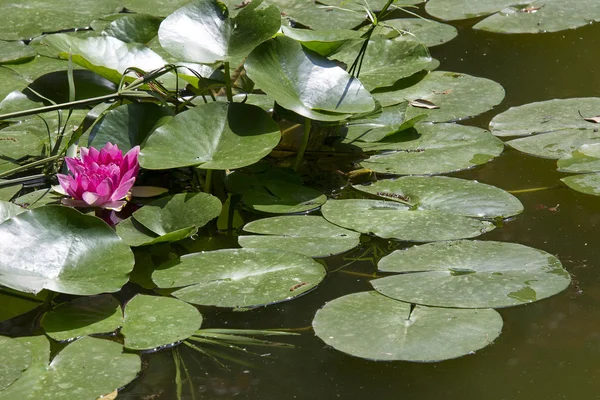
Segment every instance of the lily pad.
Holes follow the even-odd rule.
[[[342,46],[355,40],[359,40],[362,34],[356,31],[342,29],[322,30],[296,29],[285,26],[281,27],[283,33],[287,36],[299,42],[305,47],[325,57],[335,52]]]
[[[172,295],[180,299],[194,304],[224,307],[255,307],[290,300],[316,287],[325,278],[326,272],[322,265],[308,257],[297,253],[264,249],[225,249],[184,255],[176,265],[169,264],[154,272],[152,279],[161,288],[171,288],[184,287],[173,292]]]
[[[492,223],[451,213],[431,210],[413,210],[407,205],[391,201],[355,199],[329,200],[321,207],[322,215],[330,222],[336,225],[359,232],[372,234],[386,239],[391,238],[406,241],[417,242],[440,241],[475,237],[494,229],[495,227]]]
[[[18,130],[20,126],[14,125],[0,130],[0,157],[6,159],[17,160],[29,156],[35,156],[39,154],[42,146],[42,140],[34,134],[26,131],[24,132]]]
[[[254,211],[277,214],[298,213],[315,209],[322,205],[327,200],[326,196],[316,190],[302,185],[300,178],[291,170],[271,168],[263,172],[252,174],[237,171],[227,176],[226,184],[229,190],[242,195],[242,201],[244,205]]]
[[[7,68],[4,66],[0,66],[0,99],[3,99],[12,92],[16,90],[20,91],[24,89],[29,83],[18,74],[11,69]]]
[[[25,62],[34,58],[37,54],[35,50],[29,46],[20,41],[9,42],[5,41],[0,41],[0,64],[13,63],[18,63]]]
[[[150,133],[158,121],[162,118],[173,115],[172,111],[168,108],[149,103],[134,103],[120,106],[111,110],[99,121],[94,125],[89,136],[88,146],[93,146],[97,148],[101,148],[108,142],[118,145],[122,151],[127,151],[133,147],[142,143]]]
[[[376,88],[390,86],[400,79],[408,77],[423,70],[433,70],[439,66],[439,61],[431,57],[426,46],[417,41],[397,41],[386,39],[382,37],[374,37],[369,42],[360,71],[359,80],[370,91]],[[362,42],[332,56],[349,66],[352,64],[358,55]]]
[[[558,132],[568,134],[578,130],[595,129],[597,125],[584,119],[586,117],[593,117],[599,114],[600,106],[600,98],[594,97],[582,98],[556,99],[531,103],[513,107],[502,113],[495,116],[490,123],[490,129],[495,136],[525,136]]]
[[[475,116],[491,109],[504,100],[505,92],[501,85],[491,80],[460,73],[440,71],[433,71],[426,75],[422,80],[411,86],[397,90],[393,88],[379,89],[372,94],[383,106],[401,103],[405,101],[426,100],[440,108],[426,109],[412,106],[407,109],[407,118],[411,118],[416,115],[426,113],[425,121],[440,122],[455,121]]]
[[[503,323],[500,314],[492,309],[480,309],[474,310],[426,307],[418,305],[413,309],[410,304],[391,299],[372,291],[351,294],[331,301],[315,314],[313,325],[316,335],[327,344],[340,351],[358,357],[374,360],[397,360],[423,362],[431,362],[455,358],[472,353],[492,343],[500,335]]]
[[[456,37],[458,33],[456,28],[450,25],[427,19],[421,18],[404,18],[402,19],[396,19],[381,21],[378,28],[376,28],[375,33],[397,41],[406,40],[418,41],[422,43],[427,47],[431,47],[445,43]]]
[[[364,151],[383,151],[379,154],[374,155],[361,162],[361,165],[374,171],[387,174],[412,175],[439,174],[466,169],[486,163],[502,153],[504,147],[503,142],[486,131],[476,127],[451,124],[428,124],[420,123],[415,126],[416,131],[405,131],[387,137],[377,143],[365,143],[353,142],[352,145],[360,148]]]
[[[168,196],[154,201],[146,205],[133,213],[133,218],[157,235],[165,235],[172,232],[192,226],[198,228],[203,226],[211,220],[219,216],[222,206],[220,200],[216,197],[206,193],[182,193],[171,196]]]
[[[18,380],[6,390],[0,393],[0,399],[44,400],[73,398],[75,392],[78,399],[96,399],[113,391],[125,385],[134,379],[141,369],[141,360],[137,354],[122,354],[123,346],[116,342],[93,338],[86,336],[70,344],[59,353],[48,366],[49,342],[41,337],[26,338],[31,344],[29,348],[36,349],[37,356],[29,367]]]
[[[505,307],[535,302],[560,292],[570,285],[570,277],[557,258],[543,251],[514,243],[486,241],[464,241],[432,243],[394,252],[380,260],[378,267],[381,271],[402,273],[371,281],[372,286],[379,292],[391,298],[412,303],[443,307],[472,308]]]
[[[0,224],[0,242],[4,243],[0,250],[0,283],[4,285],[20,291],[36,293],[45,288],[56,292],[72,294],[87,295],[117,291],[128,281],[128,274],[133,268],[134,258],[129,246],[122,242],[113,230],[100,219],[82,214],[74,209],[62,206],[46,206],[22,213]]]
[[[468,0],[429,0],[426,6],[426,11],[433,16],[445,20],[451,20],[471,18],[483,16],[488,16],[475,25],[474,29],[503,33],[529,33],[552,32],[575,28],[586,25],[593,21],[600,21],[600,4],[592,0],[579,1],[575,3],[565,2],[561,0],[546,0],[542,2],[535,2],[530,3],[517,0],[482,0],[475,3]]]
[[[0,354],[0,391],[4,390],[20,377],[24,371],[28,368],[32,360],[31,353],[29,349],[18,341],[5,336],[0,336],[0,344],[3,350]]]
[[[159,243],[174,242],[188,238],[197,233],[198,229],[196,226],[192,226],[174,231],[164,235],[158,235],[153,232],[137,221],[132,217],[130,217],[118,223],[116,227],[116,232],[123,241],[128,245],[133,247],[150,245]]]
[[[265,93],[283,107],[311,119],[323,121],[337,121],[345,119],[355,113],[369,112],[375,108],[374,100],[368,92],[359,81],[348,74],[334,62],[303,48],[301,44],[286,36],[279,36],[263,43],[252,51],[246,60],[245,65],[248,77],[254,81]]]
[[[567,158],[581,147],[590,144],[592,145],[600,143],[600,135],[596,129],[566,129],[533,136],[515,139],[506,142],[507,145],[519,151],[539,157],[554,159]]]
[[[124,324],[121,332],[125,338],[125,348],[133,350],[148,350],[171,344],[186,339],[199,329],[202,322],[202,316],[196,308],[182,301],[167,297],[143,295],[138,294],[126,304],[124,315]]]
[[[557,163],[558,169],[563,172],[583,173],[594,172],[600,172],[600,143],[596,143],[592,144],[585,144],[571,154],[571,156],[559,159]]]
[[[14,216],[26,211],[26,209],[12,203],[5,201],[0,201],[0,223],[1,223]]]
[[[42,319],[41,324],[47,334],[52,338],[59,341],[64,341],[92,334],[105,333],[113,332],[119,327],[123,325],[123,321],[122,312],[119,301],[111,295],[106,294],[95,296],[78,298],[66,303],[61,304],[45,314]]]
[[[600,174],[595,173],[591,174],[586,174],[573,176],[569,176],[561,179],[568,187],[579,192],[592,195],[600,196]]]
[[[359,244],[360,234],[346,229],[341,228],[326,221],[322,216],[282,216],[262,219],[248,223],[242,229],[247,232],[256,233],[261,235],[244,235],[238,236],[238,243],[245,248],[267,248],[291,251],[313,257],[324,257],[344,252],[353,248]]]
[[[40,189],[33,192],[28,193],[15,199],[14,203],[24,208],[28,209],[32,209],[40,207],[51,204],[58,205],[64,196],[60,195],[52,190],[50,187],[45,189]]]
[[[233,18],[229,18],[227,9],[223,4],[213,0],[195,0],[189,4],[179,9],[167,17],[160,26],[159,33],[159,39],[162,46],[167,52],[181,60],[207,64],[222,61],[227,62],[240,59],[246,56],[258,45],[273,36],[280,28],[280,13],[276,6],[272,6],[258,10],[255,5],[245,7]]]
[[[278,143],[280,139],[279,127],[263,109],[247,104],[214,102],[197,106],[190,110],[179,114],[165,124],[156,129],[148,138],[139,155],[140,165],[147,169],[166,169],[197,165],[204,169],[218,169],[222,170],[238,168],[255,163],[268,154]]]
[[[2,306],[0,309],[0,321],[4,321],[28,312],[42,305],[47,297],[48,292],[44,291],[35,296],[30,294],[17,291],[8,288],[0,287],[0,303]]]
[[[103,34],[114,37],[126,43],[147,43],[155,37],[157,36],[159,27],[162,20],[161,18],[151,15],[145,14],[120,14],[122,17],[113,21],[103,30]]]
[[[491,219],[500,217],[505,218],[520,214],[523,210],[523,206],[517,198],[502,189],[475,181],[449,177],[427,177],[407,176],[392,180],[380,180],[370,185],[354,185],[355,189],[408,205],[414,209],[423,210],[433,210],[447,212],[465,216]]]
[[[4,186],[0,186],[0,200],[2,201],[9,202],[14,196],[20,192],[23,186],[24,185],[18,184],[13,184],[15,185]],[[6,180],[0,179],[0,184]],[[0,219],[0,223],[2,221],[1,217]]]

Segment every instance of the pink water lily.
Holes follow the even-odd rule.
[[[126,203],[130,195],[130,191],[136,179],[139,170],[138,155],[140,150],[138,145],[124,155],[117,145],[108,143],[99,151],[93,147],[80,149],[80,158],[65,157],[65,161],[69,170],[70,175],[57,174],[58,181],[70,199],[63,199],[63,204],[75,207],[96,207],[114,210],[120,210]]]

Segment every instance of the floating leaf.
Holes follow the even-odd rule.
[[[449,240],[475,237],[494,229],[494,225],[488,222],[440,211],[428,210],[413,210],[408,206],[397,202],[359,199],[350,199],[346,200],[328,200],[321,208],[322,214],[329,222],[358,232],[373,234],[382,238],[392,238],[400,240],[419,242]]]
[[[5,336],[0,336],[0,344],[3,350],[0,354],[0,392],[8,387],[22,375],[23,371],[28,368],[32,360],[31,353],[29,349],[18,341]]]
[[[500,84],[488,79],[459,73],[440,71],[432,71],[417,82],[412,81],[403,83],[398,90],[394,87],[377,89],[372,95],[384,106],[395,104],[406,101],[412,102],[413,107],[421,109],[407,109],[407,118],[424,112],[423,108],[428,109],[426,120],[436,122],[455,121],[475,116],[491,109],[502,101],[505,95],[504,89]],[[422,76],[417,76],[409,79],[417,79]]]
[[[121,332],[125,338],[125,348],[133,350],[148,350],[171,344],[186,339],[199,329],[202,322],[202,316],[195,307],[176,299],[165,297],[138,294],[126,304],[124,315],[124,324]]]
[[[575,3],[565,2],[561,0],[547,0],[530,3],[517,0],[481,0],[476,3],[466,0],[429,0],[426,6],[426,11],[433,16],[445,20],[453,20],[488,16],[476,24],[474,28],[493,32],[506,33],[529,33],[552,32],[575,28],[586,25],[594,21],[600,21],[600,4],[592,0],[580,1]]]
[[[421,42],[427,47],[431,47],[445,43],[453,39],[458,34],[457,29],[450,25],[427,19],[421,18],[404,18],[402,19],[395,19],[380,21],[375,33],[397,41],[404,40],[415,40]]]
[[[314,288],[322,281],[326,273],[322,265],[308,257],[297,253],[263,249],[227,249],[221,250],[190,254],[181,257],[180,262],[174,265],[169,264],[154,272],[152,279],[161,288],[170,288],[182,287],[171,294],[177,298],[195,304],[225,307],[255,307],[289,300]]]
[[[48,365],[49,345],[48,341],[43,337],[21,338],[29,344],[32,354],[36,353],[31,365],[16,382],[3,392],[0,392],[0,399],[44,400],[73,398],[75,392],[78,399],[95,399],[125,385],[134,379],[141,369],[141,362],[139,356],[135,354],[122,354],[123,346],[116,342],[88,337],[84,337],[70,344],[61,351]]]
[[[0,41],[0,64],[13,63],[18,63],[25,62],[34,58],[37,54],[35,50],[29,46],[25,45],[23,42],[19,41],[14,42]]]
[[[600,172],[600,143],[596,143],[592,144],[585,144],[571,154],[571,156],[559,159],[557,163],[558,169],[563,172],[583,173],[596,172]]]
[[[356,31],[343,29],[323,30],[296,29],[285,26],[281,27],[283,33],[287,36],[299,42],[305,47],[325,57],[333,53],[345,44],[360,39],[362,34]]]
[[[102,34],[114,37],[126,43],[147,43],[156,36],[162,19],[158,17],[146,14],[119,14],[121,17],[113,21],[103,30]]]
[[[326,196],[314,189],[304,186],[298,176],[290,170],[272,168],[256,174],[247,174],[243,172],[237,171],[227,176],[226,184],[229,190],[242,195],[242,202],[249,208],[254,211],[278,214],[295,213],[316,209],[326,201]]]
[[[141,166],[147,169],[165,169],[197,165],[204,169],[218,169],[222,170],[238,168],[255,163],[268,154],[278,143],[280,139],[279,127],[266,112],[259,107],[247,104],[213,102],[197,106],[172,118],[169,122],[156,129],[148,138],[139,155]]]
[[[63,196],[53,191],[52,192],[52,188],[48,188],[44,189],[40,189],[33,192],[28,193],[15,199],[14,202],[16,204],[27,209],[32,209],[40,207],[45,205],[52,204],[59,204]]]
[[[320,216],[283,216],[261,219],[248,223],[242,229],[247,232],[257,233],[262,235],[244,235],[238,236],[238,243],[245,248],[267,248],[292,251],[314,257],[323,257],[344,252],[358,245],[360,235],[355,232],[344,229],[330,223]]]
[[[116,232],[123,241],[128,245],[133,247],[149,245],[160,243],[179,241],[190,237],[195,234],[198,230],[197,226],[192,226],[171,232],[165,235],[158,235],[153,232],[137,221],[132,217],[130,217],[118,223],[116,227]]]
[[[119,106],[111,110],[94,125],[89,135],[88,146],[93,146],[97,148],[102,148],[108,142],[118,145],[121,150],[125,152],[137,145],[141,145],[160,119],[169,116],[173,115],[172,111],[168,108],[149,103],[133,103]]]
[[[317,312],[313,321],[313,327],[317,336],[327,344],[338,350],[357,357],[375,360],[398,360],[424,362],[431,362],[454,358],[469,354],[488,345],[499,336],[503,324],[501,316],[495,310],[489,309],[468,310],[464,309],[434,308],[417,305],[413,310],[410,303],[399,302],[372,291],[347,295],[329,302]]]
[[[280,16],[279,11],[274,5],[258,11],[255,6],[245,7],[233,18],[229,18],[227,8],[215,0],[196,0],[191,3],[179,9],[167,17],[160,26],[159,33],[159,39],[163,48],[171,54],[181,60],[209,64],[218,61],[226,61],[237,60],[246,56],[258,45],[273,36],[280,29]]]
[[[0,303],[2,306],[0,309],[0,322],[28,312],[42,305],[47,297],[47,292],[43,291],[36,296],[7,288],[0,287]]]
[[[20,291],[37,293],[44,288],[61,293],[87,295],[117,291],[128,281],[128,274],[134,266],[133,254],[127,245],[121,241],[114,231],[100,219],[82,214],[74,209],[62,206],[46,206],[22,213],[0,224],[0,242],[4,243],[0,250],[0,283]]]
[[[14,196],[20,192],[23,186],[24,185],[18,184],[12,184],[14,185],[0,186],[0,200],[5,202],[9,202]],[[0,180],[0,184],[4,182],[6,181],[2,179],[0,179]],[[0,222],[2,222],[2,218],[0,218]]]
[[[491,219],[500,217],[505,218],[519,214],[523,211],[523,206],[517,198],[502,189],[475,181],[449,177],[427,177],[407,176],[392,180],[387,179],[378,181],[370,185],[354,185],[355,189],[391,200],[400,202],[420,210],[433,210],[447,212],[465,216]]]
[[[8,219],[27,210],[12,203],[5,201],[0,201],[0,223],[1,223]]]
[[[362,167],[378,172],[388,174],[408,175],[417,174],[421,175],[444,173],[466,169],[489,162],[493,158],[501,154],[504,147],[503,142],[486,131],[475,127],[452,124],[427,124],[421,123],[414,126],[416,131],[407,131],[389,136],[376,143],[365,143],[353,142],[352,145],[360,148],[364,151],[384,151],[361,162]]]
[[[47,335],[56,340],[61,341],[72,339],[82,336],[93,334],[114,332],[119,327],[123,325],[123,321],[122,312],[119,301],[111,295],[106,294],[90,297],[84,297],[78,298],[66,303],[61,304],[45,314],[41,321],[41,324]]]
[[[379,292],[391,298],[412,303],[443,307],[473,308],[504,307],[530,303],[551,296],[564,290],[570,283],[570,277],[557,258],[543,251],[514,243],[486,241],[464,241],[431,243],[395,252],[381,259],[377,267],[382,271],[402,273],[371,281],[372,286]]]
[[[285,36],[279,36],[262,44],[252,51],[246,60],[245,65],[248,77],[254,81],[265,93],[283,107],[311,119],[323,121],[337,121],[345,119],[354,113],[362,113],[371,111],[375,108],[375,104],[371,96],[359,81],[348,74],[334,62],[302,48],[299,43]]]
[[[600,143],[600,134],[594,129],[565,129],[533,136],[515,139],[506,142],[507,145],[519,151],[539,157],[554,159],[567,158],[574,152],[583,146],[590,144],[595,144]]]
[[[586,174],[573,176],[569,176],[561,179],[567,186],[574,190],[587,194],[593,195],[600,196],[600,174],[593,173],[595,174]]]
[[[360,71],[360,81],[370,91],[376,88],[390,86],[400,79],[408,77],[423,70],[433,70],[439,66],[439,61],[432,58],[424,45],[416,41],[396,41],[374,36],[369,42]],[[362,42],[332,56],[349,66],[353,63],[359,53]]]

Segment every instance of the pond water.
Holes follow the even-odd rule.
[[[597,242],[600,219],[600,200],[568,189],[558,180],[567,174],[556,172],[556,162],[529,156],[508,148],[500,157],[482,166],[452,176],[478,180],[513,192],[524,205],[526,211],[499,229],[484,235],[480,239],[516,242],[546,251],[557,256],[573,277],[573,284],[560,294],[530,305],[499,310],[504,320],[502,334],[493,344],[472,355],[438,363],[374,362],[351,357],[325,345],[309,328],[315,312],[327,302],[346,294],[370,290],[368,275],[375,274],[377,258],[407,244],[374,239],[346,254],[326,259],[330,272],[351,263],[330,276],[314,291],[293,301],[247,312],[201,310],[205,318],[204,327],[253,328],[297,328],[300,336],[285,339],[296,345],[295,349],[261,348],[256,355],[232,354],[245,364],[223,361],[227,369],[187,348],[180,349],[196,390],[196,398],[215,399],[243,398],[250,399],[354,399],[377,398],[428,399],[600,399],[600,265]],[[431,49],[432,56],[442,61],[439,70],[456,71],[489,78],[502,84],[506,91],[505,101],[493,110],[466,123],[486,128],[493,116],[513,106],[556,98],[596,96],[600,93],[600,54],[597,50],[600,39],[600,24],[556,33],[533,35],[503,35],[470,30],[472,21],[456,24],[460,35],[449,43]],[[153,398],[170,399],[176,394],[175,371],[171,352],[160,352],[145,357],[146,368],[142,376],[127,387],[118,397],[126,399]],[[184,383],[184,398],[192,397]],[[364,258],[352,263],[350,258]]]

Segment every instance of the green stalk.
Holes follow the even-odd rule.
[[[204,191],[206,193],[211,193],[212,179],[212,170],[208,169],[206,172],[205,178]]]
[[[2,173],[0,173],[0,178],[4,178],[5,176],[9,176],[16,173],[27,170],[27,169],[32,168],[39,165],[42,165],[55,160],[60,157],[59,155],[56,155],[49,157],[18,167]]]
[[[233,102],[232,87],[229,62],[224,62],[225,87],[228,102]]]
[[[304,133],[301,145],[297,154],[297,156],[293,168],[295,172],[298,169],[303,159],[305,151],[306,151],[308,144],[310,134],[311,124],[311,119],[305,117],[304,126]]]

